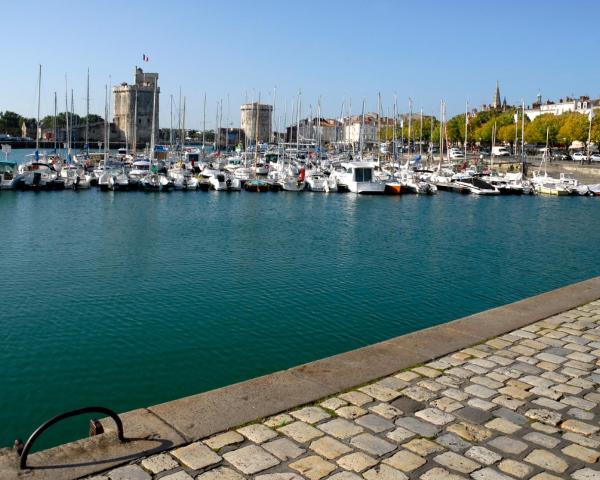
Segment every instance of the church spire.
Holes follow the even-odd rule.
[[[494,100],[492,104],[493,108],[500,108],[501,106],[501,99],[500,94],[499,83],[497,80],[496,84],[496,88]]]

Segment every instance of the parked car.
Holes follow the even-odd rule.
[[[551,160],[560,161],[568,160],[569,158],[568,154],[564,152],[560,151],[552,151],[550,155]]]
[[[572,154],[571,157],[573,161],[585,161],[587,160],[587,156],[585,153],[581,152],[576,152]]]
[[[600,162],[600,153],[593,153],[590,157],[590,161],[595,162]]]
[[[502,146],[496,146],[492,148],[492,153],[496,156],[510,156],[510,153],[506,147]]]
[[[449,155],[450,159],[457,159],[464,158],[464,153],[461,149],[457,148],[451,148],[449,151]]]

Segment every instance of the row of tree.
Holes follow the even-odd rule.
[[[566,148],[575,141],[587,142],[589,131],[589,119],[587,115],[575,112],[569,112],[559,115],[547,114],[539,115],[532,122],[525,115],[525,143],[530,144],[545,144],[547,130],[550,146],[560,146]],[[514,144],[515,140],[521,142],[522,111],[514,108],[505,111],[495,110],[482,111],[468,117],[468,144],[477,143],[487,146],[491,144],[495,127],[496,143]],[[413,142],[439,142],[440,136],[440,123],[437,119],[430,117],[424,117],[422,124],[419,115],[412,117],[410,137]],[[448,141],[454,143],[464,143],[466,122],[464,114],[459,114],[447,121],[445,130]],[[399,142],[402,137],[407,143],[409,136],[409,122],[405,116],[397,122],[396,131],[396,137]],[[591,133],[591,142],[598,144],[600,140],[600,116],[596,115],[592,118]],[[390,141],[393,137],[393,126],[381,127],[380,136],[380,141]]]
[[[0,134],[7,134],[13,136],[21,136],[23,124],[27,125],[29,131],[35,132],[37,122],[36,119],[24,117],[14,112],[8,111],[0,112]],[[86,122],[86,116],[82,117],[76,114],[69,114],[69,121],[71,126],[84,125]],[[40,122],[42,128],[49,129],[54,127],[55,116],[45,116]],[[66,124],[66,116],[65,112],[61,112],[56,117],[56,124],[57,128],[65,128]],[[94,114],[89,114],[88,119],[89,123],[102,122],[103,118]]]

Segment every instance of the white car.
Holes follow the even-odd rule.
[[[449,157],[452,159],[457,159],[464,158],[464,153],[461,149],[455,148],[451,148],[449,152]]]
[[[600,153],[595,153],[591,155],[590,160],[593,162],[600,162]]]
[[[572,155],[571,157],[573,161],[583,161],[587,160],[587,156],[585,153],[581,152],[577,152],[573,154]]]

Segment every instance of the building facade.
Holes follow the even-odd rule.
[[[548,100],[543,104],[541,100],[541,95],[538,95],[536,102],[529,108],[525,109],[525,114],[531,122],[538,116],[545,114],[561,115],[561,114],[569,112],[575,112],[587,115],[590,113],[590,109],[600,106],[600,99],[592,100],[586,96],[582,96],[576,99],[574,98],[567,97],[556,102]]]
[[[113,87],[114,101],[114,117],[113,121],[120,136],[120,140],[133,145],[133,138],[137,137],[137,145],[149,144],[151,140],[152,128],[152,113],[154,109],[155,127],[155,141],[158,141],[159,123],[159,107],[160,89],[158,85],[158,73],[147,73],[136,67],[134,78],[134,84],[130,85],[125,82],[120,85]]]

